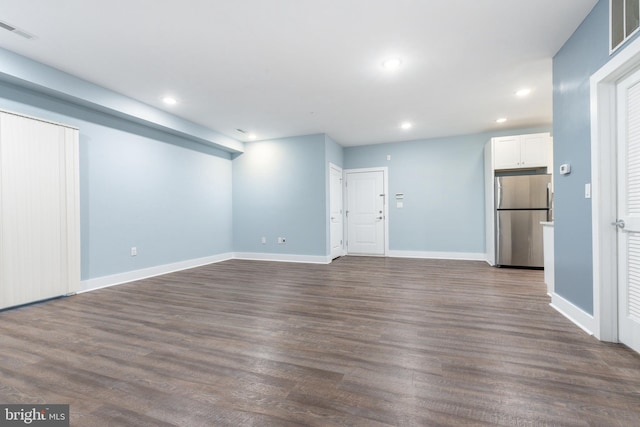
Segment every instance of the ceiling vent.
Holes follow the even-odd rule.
[[[7,30],[13,33],[29,40],[32,40],[36,38],[35,36],[29,33],[0,20],[0,28]]]

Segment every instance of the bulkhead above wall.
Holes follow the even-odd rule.
[[[244,151],[244,144],[240,141],[221,134],[213,130],[189,121],[89,82],[54,68],[32,60],[4,49],[0,48],[0,81],[12,84],[88,108],[171,134],[202,144],[214,147],[235,155]]]

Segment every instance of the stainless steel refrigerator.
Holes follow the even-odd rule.
[[[495,178],[496,238],[496,266],[512,266],[542,268],[544,266],[542,230],[541,221],[548,221],[550,217],[550,205],[551,195],[550,184],[551,174],[536,175],[502,176]]]

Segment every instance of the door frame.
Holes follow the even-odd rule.
[[[384,252],[383,256],[388,256],[389,252],[389,202],[388,179],[388,167],[374,167],[370,168],[366,168],[344,169],[343,174],[343,206],[348,206],[348,192],[346,188],[347,178],[347,174],[352,173],[381,172],[383,173],[383,191],[385,195],[383,207],[384,215]],[[343,231],[344,236],[348,236],[348,220],[345,216]],[[348,245],[345,249],[346,254],[349,254]]]
[[[592,221],[593,273],[593,314],[592,331],[595,337],[603,341],[618,342],[618,309],[617,228],[611,224],[617,220],[617,128],[618,124],[616,91],[618,82],[640,68],[640,39],[636,39],[617,55],[591,76],[590,85],[591,117]]]
[[[345,176],[343,168],[329,161],[329,198],[328,202],[329,234],[328,238],[329,244],[329,252],[330,262],[332,262],[334,258],[331,252],[331,192],[332,189],[331,184],[331,173],[332,169],[333,169],[340,173],[341,177],[342,205],[341,213],[342,227],[342,234],[341,238],[342,242],[341,249],[341,256],[346,255],[345,244],[344,246],[345,234],[345,209],[344,209],[346,197],[345,196]]]

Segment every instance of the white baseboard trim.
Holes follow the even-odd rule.
[[[443,252],[432,252],[412,251],[394,250],[390,250],[388,254],[389,257],[405,258],[440,259],[461,260],[486,261],[486,254],[484,253]]]
[[[595,330],[595,321],[594,317],[564,298],[554,292],[551,296],[552,300],[550,306],[560,313],[590,335],[593,335],[593,331]]]
[[[280,262],[287,262],[321,264],[329,264],[333,261],[330,255],[322,256],[286,254],[237,252],[235,253],[227,253],[168,264],[101,277],[80,281],[80,290],[76,293],[81,293],[148,278],[205,265],[233,259]],[[399,251],[389,251],[388,257],[411,258],[438,259],[467,260],[486,260],[483,253],[432,252]]]
[[[80,286],[80,290],[76,293],[81,293],[98,289],[140,280],[173,272],[187,269],[228,260],[233,258],[233,253],[225,253],[212,256],[194,259],[142,269],[81,281]]]
[[[263,261],[284,262],[309,263],[316,264],[329,264],[332,260],[330,255],[321,256],[303,255],[285,254],[263,253],[256,253],[238,252],[233,254],[234,259],[250,260]]]

